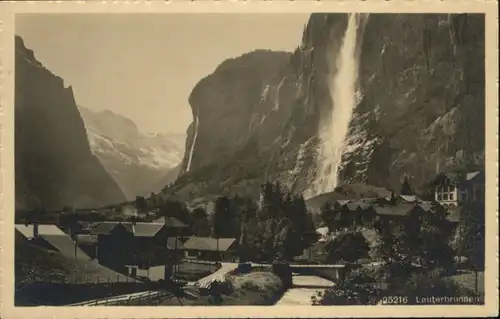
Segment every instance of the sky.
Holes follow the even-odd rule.
[[[141,131],[155,133],[164,132],[184,133],[192,119],[192,113],[187,98],[197,82],[214,71],[216,67],[226,59],[235,57],[256,49],[292,51],[300,44],[303,29],[309,18],[308,14],[268,14],[59,14],[40,14],[20,15],[16,16],[16,34],[22,37],[27,47],[33,50],[37,59],[48,69],[64,79],[66,86],[71,85],[78,105],[97,111],[107,109],[127,117],[134,121]]]

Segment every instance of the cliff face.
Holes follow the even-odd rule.
[[[185,134],[153,134],[140,132],[134,122],[127,118],[107,110],[99,112],[95,112],[83,107],[78,108],[85,124],[91,151],[100,161],[106,170],[118,184],[128,200],[136,199],[134,197],[148,195],[152,192],[158,192],[168,183],[173,182],[177,176],[175,167],[179,165],[184,151]],[[162,185],[158,185],[161,179]]]
[[[41,206],[47,209],[59,209],[65,205],[77,207],[92,207],[124,201],[124,197],[118,186],[105,170],[97,158],[90,151],[84,124],[77,108],[71,87],[65,87],[62,79],[53,74],[37,61],[32,51],[26,48],[21,38],[16,36],[15,49],[15,166],[16,190],[16,209],[30,209]]]
[[[484,20],[483,15],[451,15],[373,14],[367,18],[364,32],[358,32],[360,101],[351,120],[340,169],[340,182],[362,182],[396,190],[404,173],[410,174],[412,184],[417,188],[429,181],[436,172],[451,166],[471,164],[482,165],[484,158]],[[222,107],[207,96],[229,96],[233,93],[228,81],[202,89],[205,85],[202,80],[192,93],[197,92],[197,103],[190,102],[194,110],[217,110],[225,119],[239,123],[232,128],[220,128],[218,122],[209,122],[213,131],[200,131],[198,136],[202,136],[195,145],[191,171],[180,177],[175,185],[165,191],[165,195],[175,194],[182,198],[205,197],[222,193],[258,194],[258,185],[265,180],[279,180],[297,191],[306,191],[315,175],[318,144],[318,129],[321,119],[330,115],[332,108],[328,79],[338,71],[328,63],[337,58],[347,25],[347,14],[313,14],[304,32],[302,43],[283,66],[275,69],[277,75],[268,77],[266,81],[247,78],[244,85],[254,88],[264,86],[258,94],[243,88],[239,89],[247,103],[244,110],[230,100]],[[223,136],[224,153],[207,146],[219,140]],[[206,120],[207,114],[199,113],[200,126]],[[238,78],[246,78],[243,72],[233,69]],[[196,161],[195,158],[210,158],[210,162]],[[228,118],[222,111],[232,110]],[[216,72],[206,79],[218,77]]]
[[[255,51],[234,59],[226,60],[210,75],[201,80],[194,88],[189,98],[193,113],[193,122],[188,129],[184,156],[181,173],[187,172],[189,164],[191,171],[231,155],[248,143],[248,139],[255,131],[261,119],[268,111],[266,107],[261,104],[262,95],[268,84],[278,81],[279,72],[288,63],[289,53],[284,52]],[[191,164],[189,160],[191,154]]]

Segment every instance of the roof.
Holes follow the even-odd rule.
[[[482,171],[477,171],[473,172],[469,172],[466,174],[466,178],[464,178],[468,181],[473,179],[478,176],[481,172]]]
[[[418,206],[424,210],[424,211],[428,211],[432,210],[432,202],[428,201],[422,201],[418,203]]]
[[[399,199],[400,198],[409,203],[413,203],[418,201],[418,197],[414,195],[399,195]]]
[[[158,223],[136,222],[137,223],[129,222],[111,222],[102,222],[95,227],[92,231],[93,234],[102,235],[108,235],[120,224],[126,228],[129,232],[135,236],[140,237],[152,237],[156,235],[162,228],[165,224]]]
[[[58,226],[49,224],[39,224],[38,227],[38,234],[41,235],[66,235]],[[15,224],[15,229],[19,231],[23,236],[31,240],[34,236],[33,228],[33,224],[27,225],[27,226],[23,224]]]
[[[236,242],[236,238],[223,238],[201,237],[197,237],[193,236],[188,239],[184,244],[185,249],[189,250],[212,251],[226,251]]]
[[[66,256],[71,257],[75,257],[79,259],[90,260],[91,258],[84,252],[79,248],[76,245],[72,238],[68,235],[40,235],[41,239],[42,238],[57,250]]]
[[[405,216],[409,214],[416,206],[417,205],[409,204],[401,204],[403,205],[385,206],[374,206],[374,209],[378,215],[400,216]]]
[[[91,232],[94,234],[100,235],[103,234],[110,234],[113,229],[119,224],[119,222],[115,222],[103,221],[105,222],[101,222],[94,226]]]
[[[163,224],[155,223],[147,223],[139,222],[135,223],[135,224],[131,222],[125,223],[121,223],[135,235],[133,236],[142,237],[152,237],[156,235],[162,228],[164,226]]]
[[[184,228],[189,226],[187,225],[179,219],[175,217],[168,216],[164,216],[154,221],[154,223],[160,223],[165,225],[166,227],[171,228]]]
[[[174,237],[170,237],[168,238],[167,239],[167,243],[166,245],[167,249],[174,250],[183,250],[185,249],[184,245],[180,239]]]
[[[336,200],[337,204],[341,205],[342,206],[350,202],[350,200],[337,200],[337,202]]]
[[[87,229],[90,228],[91,224],[89,221],[78,221],[77,224],[79,224],[83,229]]]
[[[359,205],[355,203],[346,203],[348,204],[344,205],[348,210],[353,211],[357,210],[359,207]]]
[[[469,172],[462,172],[464,173],[458,172],[444,172],[438,175],[436,178],[437,180],[440,176],[444,176],[452,180],[457,182],[464,181],[468,181],[472,180],[478,176],[483,172],[481,171],[473,171]]]

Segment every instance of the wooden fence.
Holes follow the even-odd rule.
[[[146,292],[133,294],[122,296],[118,296],[107,298],[88,301],[78,303],[69,305],[70,306],[117,306],[150,305],[159,305],[162,300],[173,298],[175,297],[173,294],[165,291],[148,291]]]

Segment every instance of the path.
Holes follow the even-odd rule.
[[[315,295],[320,291],[323,291],[328,288],[334,286],[334,283],[326,279],[315,276],[301,275],[294,273],[293,276],[293,285],[295,286],[287,290],[280,300],[275,305],[312,305],[311,297]]]
[[[207,276],[200,279],[196,282],[197,285],[202,286],[211,281],[215,279],[219,280],[225,276],[226,274],[235,269],[238,267],[238,263],[227,263],[223,262],[220,269],[219,269],[215,272]]]

